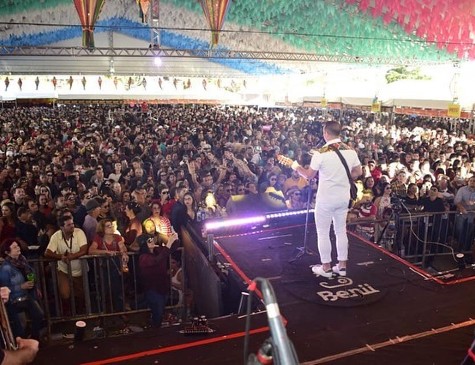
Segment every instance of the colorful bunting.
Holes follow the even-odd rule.
[[[475,30],[475,8],[472,0],[460,0],[451,4],[445,0],[404,0],[404,2],[389,0],[361,0],[359,3],[359,9],[375,18],[382,17],[384,24],[389,25],[394,18],[400,26],[408,33],[412,33],[414,31],[419,38],[423,38],[427,41],[436,44],[437,48],[444,49],[460,58],[467,56],[473,59],[475,44],[475,36],[471,35],[471,31]],[[355,0],[346,0],[346,4],[354,4]]]

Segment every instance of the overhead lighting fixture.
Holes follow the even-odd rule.
[[[158,57],[154,57],[154,62],[155,66],[159,67],[160,66],[162,65],[162,60],[161,58],[157,56]]]

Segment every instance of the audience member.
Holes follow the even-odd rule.
[[[1,247],[1,255],[5,259],[0,268],[0,285],[10,288],[10,300],[6,303],[6,307],[12,330],[14,336],[26,337],[26,331],[20,319],[20,313],[25,312],[28,316],[31,322],[30,334],[32,339],[39,340],[40,336],[40,331],[43,326],[44,314],[38,302],[37,292],[39,289],[37,285],[38,282],[36,274],[28,262],[25,256],[22,255],[20,244],[11,238],[4,241]]]
[[[129,259],[123,237],[115,232],[114,222],[109,219],[102,219],[97,226],[97,232],[89,248],[88,253],[92,255],[105,255],[110,257],[106,266],[105,262],[102,266],[104,285],[104,293],[112,303],[112,311],[124,311],[124,299],[122,293],[122,287],[123,281],[121,277],[124,271],[128,271],[127,266]]]
[[[178,237],[177,233],[173,233],[164,246],[158,245],[156,240],[149,238],[141,241],[139,251],[140,256],[138,261],[139,275],[139,282],[144,291],[147,304],[151,311],[151,322],[153,327],[160,328],[162,323],[163,314],[167,301],[170,288],[170,278],[168,274],[168,267],[170,251],[171,247]]]
[[[83,272],[79,258],[87,253],[88,246],[86,236],[82,230],[74,227],[72,215],[63,215],[58,221],[60,229],[52,235],[49,243],[46,249],[45,256],[57,260],[57,277],[59,293],[62,301],[64,315],[71,314],[70,299],[72,291],[74,292],[77,313],[82,313],[84,310],[84,294],[82,278]],[[73,288],[69,283],[72,282]]]

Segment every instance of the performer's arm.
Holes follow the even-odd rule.
[[[293,169],[298,172],[301,176],[307,179],[313,179],[316,175],[317,171],[309,167],[310,168],[305,168],[298,164],[295,160],[291,167]]]
[[[25,339],[18,337],[16,339],[18,346],[18,350],[13,351],[9,350],[2,350],[4,354],[3,362],[2,360],[0,365],[13,365],[28,364],[32,362],[35,358],[39,348],[39,342],[33,339]]]
[[[360,176],[362,175],[362,167],[363,166],[359,165],[354,167],[351,169],[351,176],[353,180],[355,180]]]

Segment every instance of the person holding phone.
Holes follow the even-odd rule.
[[[43,311],[38,302],[36,286],[36,276],[34,270],[29,264],[26,258],[22,255],[19,243],[14,239],[7,239],[2,244],[1,249],[1,253],[5,260],[0,268],[0,286],[8,287],[10,290],[9,300],[5,305],[11,324],[12,331],[14,336],[18,336],[25,337],[26,333],[19,316],[21,312],[25,312],[31,320],[31,337],[38,340],[40,337],[40,331],[43,326],[44,316]]]
[[[159,245],[156,236],[145,237],[140,243],[138,264],[139,272],[139,283],[143,288],[147,304],[151,311],[151,323],[154,328],[160,328],[162,323],[163,314],[167,301],[170,290],[170,277],[168,273],[168,263],[172,245],[178,238],[177,232],[173,232],[164,245]]]

